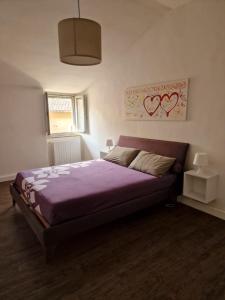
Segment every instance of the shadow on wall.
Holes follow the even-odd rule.
[[[12,175],[22,169],[26,169],[44,166],[48,165],[47,152],[47,145],[45,135],[45,111],[43,90],[39,82],[16,68],[0,60],[0,88],[1,92],[0,97],[0,102],[1,106],[0,113],[0,137],[1,141],[0,154],[0,179],[4,180],[4,176]]]
[[[11,86],[23,88],[35,88],[43,90],[39,82],[17,68],[7,63],[0,60],[0,86],[4,85],[5,86]]]
[[[86,160],[90,160],[94,159],[94,158],[85,140],[84,139],[84,134],[82,134],[81,137],[81,157],[82,161]]]

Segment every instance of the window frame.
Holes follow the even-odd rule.
[[[73,137],[81,133],[85,133],[86,131],[86,98],[84,95],[80,94],[65,93],[49,92],[45,92],[45,97],[46,109],[47,115],[46,113],[47,121],[47,133],[48,137],[52,138],[67,137]],[[73,132],[53,133],[50,132],[50,120],[49,115],[50,117],[49,110],[49,105],[48,98],[51,97],[65,97],[63,96],[67,97],[70,96],[72,100],[73,114],[73,122],[75,127],[75,131]],[[82,97],[84,108],[84,130],[79,130],[77,127],[78,112],[77,107],[76,98],[77,98],[81,99]]]

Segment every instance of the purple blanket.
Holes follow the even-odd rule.
[[[17,188],[35,209],[41,213],[50,225],[54,225],[72,219],[92,214],[133,199],[149,195],[160,190],[167,190],[174,182],[175,176],[171,174],[159,178],[124,167],[102,160],[94,160],[84,162],[65,165],[25,171],[18,173],[15,182]]]

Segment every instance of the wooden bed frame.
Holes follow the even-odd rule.
[[[18,191],[13,182],[10,186],[10,190],[12,197],[13,205],[17,204],[21,210],[28,223],[42,245],[45,255],[46,261],[48,261],[52,256],[57,245],[61,242],[79,233],[86,231],[90,229],[112,221],[148,207],[160,202],[169,200],[174,202],[182,187],[182,182],[183,170],[188,144],[184,143],[154,140],[132,137],[121,136],[118,143],[119,146],[134,147],[143,150],[150,151],[150,149],[156,153],[167,156],[176,157],[176,162],[180,165],[180,169],[177,175],[177,180],[176,185],[166,191],[158,191],[150,196],[135,199],[96,213],[91,215],[70,220],[53,226],[45,226],[37,216],[26,203]]]

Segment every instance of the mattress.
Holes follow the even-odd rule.
[[[165,175],[160,178],[124,167],[118,165],[101,159],[77,163],[37,169],[19,172],[16,177],[15,184],[17,189],[35,211],[39,214],[52,226],[73,219],[93,214],[128,201],[146,196],[149,196],[149,201],[151,201],[151,194],[163,190],[167,191],[176,180],[176,176],[172,174]]]

